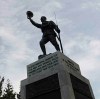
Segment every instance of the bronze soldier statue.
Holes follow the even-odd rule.
[[[56,37],[57,36],[56,32],[59,33],[60,33],[60,30],[56,24],[52,21],[47,21],[47,18],[44,16],[42,16],[40,20],[41,20],[42,24],[39,24],[32,20],[31,18],[33,17],[33,13],[31,11],[27,11],[27,17],[30,21],[35,27],[40,28],[43,34],[42,38],[40,42],[40,46],[43,53],[43,55],[47,55],[46,54],[45,44],[50,41],[57,51],[60,51],[60,48],[57,42]]]

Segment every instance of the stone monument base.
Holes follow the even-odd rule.
[[[21,99],[95,99],[92,91],[91,86],[88,79],[87,79],[81,75],[81,71],[80,70],[79,65],[72,60],[61,53],[60,52],[56,52],[54,53],[49,55],[33,63],[28,65],[27,68],[27,74],[28,78],[22,81],[21,82]]]

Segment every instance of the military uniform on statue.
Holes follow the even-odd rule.
[[[44,16],[42,16],[40,20],[41,20],[42,24],[36,23],[36,22],[32,20],[33,14],[31,11],[27,11],[27,17],[30,21],[35,27],[40,28],[43,34],[42,38],[40,42],[40,46],[43,53],[43,55],[38,56],[40,57],[44,57],[46,55],[46,51],[45,44],[50,41],[57,51],[60,51],[60,48],[58,42],[57,44],[56,36],[57,36],[56,32],[59,33],[60,33],[60,30],[56,24],[52,21],[47,21],[47,18]]]

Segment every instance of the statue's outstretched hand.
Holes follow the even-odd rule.
[[[26,13],[27,17],[27,19],[31,19],[33,17],[33,13],[31,11],[27,11]]]
[[[32,18],[28,16],[27,15],[27,19],[31,20],[30,19]]]

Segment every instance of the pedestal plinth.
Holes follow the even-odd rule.
[[[28,65],[27,68],[27,79],[21,81],[21,98],[24,99],[94,99],[94,97],[89,80],[82,76],[81,73],[79,66],[79,65],[69,58],[63,54],[59,52],[55,52],[55,53],[49,55],[33,63]]]

